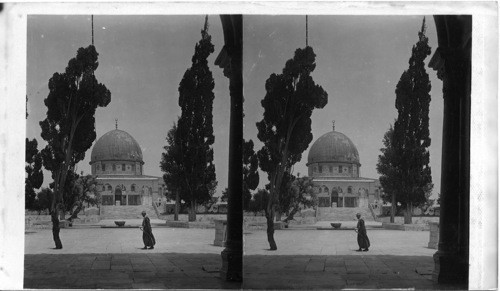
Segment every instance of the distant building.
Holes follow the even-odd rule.
[[[312,145],[308,155],[308,176],[313,178],[313,183],[317,186],[318,204],[319,207],[357,207],[368,208],[368,203],[374,203],[381,204],[381,188],[378,179],[364,178],[360,176],[360,169],[361,165],[357,148],[349,138],[341,132],[335,131],[335,126],[332,131],[327,133],[318,138]]]
[[[127,208],[130,218],[135,217],[143,210],[145,210],[152,215],[154,210],[153,202],[158,206],[165,201],[165,197],[166,187],[161,177],[144,175],[143,168],[144,163],[141,149],[137,141],[128,133],[121,130],[116,129],[108,132],[98,139],[92,150],[90,163],[92,175],[97,176],[98,185],[98,189],[102,197],[102,208],[113,206],[113,210],[114,216],[120,216],[120,207],[129,206]],[[122,218],[127,218],[124,212]]]

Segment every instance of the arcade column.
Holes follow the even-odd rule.
[[[242,168],[243,117],[243,96],[242,61],[242,15],[221,15],[221,19],[224,36],[224,46],[216,59],[215,64],[222,68],[225,76],[229,78],[230,104],[229,155],[228,184],[228,202],[227,225],[225,249],[221,253],[222,259],[221,278],[227,281],[242,281],[242,257],[243,253],[242,230],[243,215],[242,204],[242,181],[243,177]]]
[[[471,65],[471,44],[470,40],[471,22],[470,17],[454,16],[434,16],[438,33],[439,46],[428,65],[437,71],[438,76],[443,82],[443,98],[444,104],[442,153],[440,217],[438,250],[434,255],[435,268],[433,275],[434,281],[445,284],[463,284],[466,288],[468,283],[469,251],[469,199],[470,153]]]

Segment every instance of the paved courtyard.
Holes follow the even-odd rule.
[[[93,288],[190,289],[325,289],[358,288],[403,288],[432,289],[453,288],[453,286],[435,286],[430,279],[433,267],[432,255],[436,250],[426,248],[430,232],[407,232],[378,229],[368,230],[372,246],[369,252],[356,252],[356,234],[351,230],[288,229],[276,231],[275,236],[278,246],[278,251],[269,251],[265,230],[244,231],[244,284],[226,282],[220,279],[219,274],[222,247],[213,246],[214,229],[197,229],[163,228],[153,228],[158,243],[153,250],[142,250],[141,232],[136,228],[84,228],[62,229],[61,236],[64,246],[63,250],[54,250],[51,230],[28,230],[25,236],[25,288]]]

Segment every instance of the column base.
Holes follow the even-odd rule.
[[[459,285],[462,287],[459,289],[468,289],[468,277],[469,273],[468,271],[469,265],[467,260],[457,254],[447,253],[441,251],[437,251],[433,256],[434,261],[435,265],[433,275],[433,281],[439,284],[444,284]]]
[[[220,275],[223,280],[228,281],[238,282],[242,282],[242,258],[243,252],[239,249],[234,249],[227,246],[226,243],[226,248],[221,252],[222,260],[222,267],[220,271]]]

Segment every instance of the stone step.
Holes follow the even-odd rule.
[[[349,221],[357,219],[355,214],[360,213],[363,218],[367,221],[375,221],[371,212],[369,208],[362,208],[360,207],[356,208],[340,207],[336,208],[318,208],[318,221]]]
[[[138,219],[142,218],[141,212],[146,210],[147,215],[151,218],[158,218],[154,208],[152,205],[147,206],[145,205],[130,206],[101,206],[101,211],[100,218],[101,220],[108,219]]]

